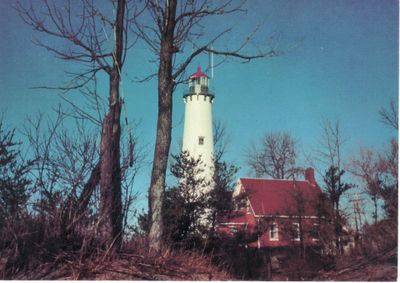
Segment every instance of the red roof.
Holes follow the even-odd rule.
[[[256,223],[255,218],[253,214],[246,213],[238,211],[233,215],[232,215],[228,218],[229,217],[224,217],[221,222],[224,224],[228,224],[232,223],[237,224],[254,224]]]
[[[207,77],[207,75],[201,71],[201,67],[199,65],[195,74],[194,72],[190,77],[190,79],[192,79],[198,77]]]
[[[244,190],[248,195],[252,208],[254,211],[255,215],[298,215],[301,208],[302,210],[302,204],[304,204],[303,216],[316,216],[315,206],[321,191],[317,185],[311,185],[309,181],[301,181],[270,179],[246,178],[240,178],[240,180]]]

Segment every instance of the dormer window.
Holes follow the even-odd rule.
[[[200,136],[198,140],[198,144],[200,145],[204,145],[204,137],[202,136]]]

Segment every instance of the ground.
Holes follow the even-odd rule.
[[[367,258],[363,257],[348,259],[339,264],[336,269],[328,272],[320,273],[315,280],[322,281],[397,281],[397,248],[388,251],[377,256]]]
[[[220,268],[213,266],[207,258],[198,254],[188,253],[180,253],[168,251],[162,255],[155,257],[145,256],[132,253],[128,254],[120,254],[112,259],[104,259],[100,256],[80,260],[78,254],[67,254],[61,255],[59,260],[40,264],[34,267],[16,272],[10,276],[3,277],[3,279],[24,280],[172,280],[176,281],[199,280],[203,281],[214,280],[233,280],[230,276]]]
[[[221,268],[212,264],[210,258],[197,253],[189,252],[180,252],[168,250],[161,255],[153,256],[148,254],[122,253],[112,258],[107,258],[102,255],[84,258],[78,253],[66,253],[58,255],[53,261],[41,263],[30,263],[28,268],[21,270],[15,269],[12,274],[6,274],[4,267],[5,259],[0,259],[0,276],[3,279],[26,280],[134,280],[203,281],[215,281],[238,280]],[[320,271],[317,276],[307,280],[320,281],[397,281],[397,247],[373,257],[348,257],[340,259],[335,267],[328,271]],[[282,273],[273,275],[273,280],[286,281],[289,277]]]

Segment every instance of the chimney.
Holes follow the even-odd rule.
[[[311,186],[316,186],[316,183],[314,173],[314,169],[310,167],[306,169],[305,170],[305,180],[309,182]]]

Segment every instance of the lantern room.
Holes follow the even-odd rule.
[[[209,88],[208,84],[209,84],[208,80],[208,76],[204,73],[202,71],[200,66],[198,66],[197,71],[190,76],[188,82],[188,91],[184,94],[184,98],[188,96],[196,94],[197,95],[202,95],[209,96],[212,98],[211,99],[215,96],[209,92]]]

